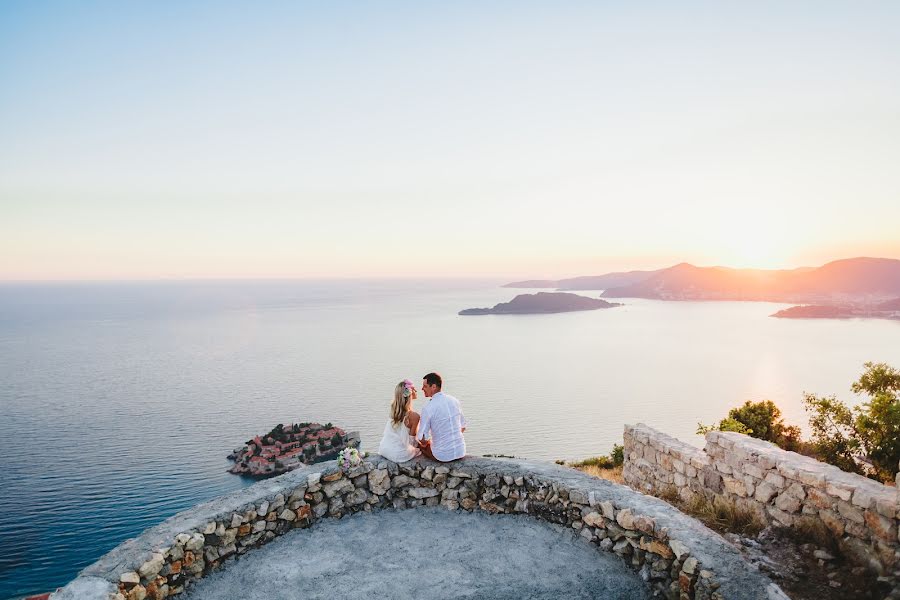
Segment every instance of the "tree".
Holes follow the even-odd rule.
[[[332,436],[331,441],[332,447],[336,447],[342,444],[343,440],[342,436],[340,434],[336,433]]]
[[[822,459],[843,469],[865,474],[886,482],[892,481],[897,473],[900,459],[900,371],[884,363],[865,362],[865,370],[858,380],[850,386],[854,393],[867,395],[869,400],[851,408],[834,396],[821,397],[808,393],[804,395],[805,408],[811,413],[812,441],[817,452]]]
[[[795,451],[800,448],[801,443],[799,427],[786,425],[781,417],[781,410],[770,400],[757,402],[747,401],[741,406],[730,410],[727,417],[715,426],[698,425],[698,434],[704,434],[712,430],[725,431],[733,431],[771,442],[787,450]]]

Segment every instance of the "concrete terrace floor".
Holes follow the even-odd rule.
[[[489,515],[482,513],[451,512],[441,508],[422,508],[357,514],[338,520],[326,519],[307,530],[295,530],[223,567],[192,586],[184,598],[191,600],[267,600],[311,598],[495,598],[499,599],[588,598],[645,599],[651,596],[648,586],[617,556],[599,550],[571,530],[521,515]]]

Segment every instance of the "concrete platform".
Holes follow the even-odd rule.
[[[185,600],[266,600],[312,598],[423,598],[446,599],[469,598],[525,599],[590,598],[643,599],[651,597],[649,588],[618,556],[601,551],[572,531],[524,516],[453,512],[439,508],[361,513],[338,520],[325,520],[306,530],[295,530],[211,574],[190,588]]]

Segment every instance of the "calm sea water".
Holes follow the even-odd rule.
[[[900,366],[900,322],[853,320],[778,320],[767,316],[785,305],[758,303],[709,303],[624,300],[627,306],[609,310],[553,315],[458,317],[457,310],[508,301],[516,292],[486,281],[306,281],[0,285],[0,569],[0,599],[63,586],[79,570],[127,538],[193,504],[252,483],[226,473],[225,454],[245,440],[281,421],[329,421],[362,434],[364,448],[377,448],[394,385],[406,377],[418,382],[431,369],[443,373],[446,390],[460,398],[470,423],[467,440],[471,454],[498,453],[543,459],[574,459],[607,452],[621,437],[623,424],[642,421],[699,445],[696,422],[714,422],[742,400],[774,399],[790,422],[805,424],[801,392],[833,393],[856,402],[848,388],[868,359]]]

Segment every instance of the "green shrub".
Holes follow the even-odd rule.
[[[801,447],[800,431],[798,427],[785,425],[779,408],[770,400],[757,402],[747,401],[741,406],[730,410],[727,418],[723,419],[718,425],[710,426],[699,424],[697,433],[702,435],[710,431],[733,431],[771,442],[787,450],[796,451]]]
[[[624,446],[615,443],[609,455],[602,455],[586,459],[582,461],[574,462],[569,465],[575,468],[588,467],[596,467],[604,469],[612,469],[623,465],[624,461]]]
[[[807,411],[811,413],[812,443],[817,454],[822,460],[846,470],[864,474],[885,482],[893,481],[897,473],[900,459],[900,372],[884,363],[866,362],[864,374],[850,387],[854,393],[868,395],[868,401],[851,408],[833,395],[821,397],[809,393],[803,394]]]

